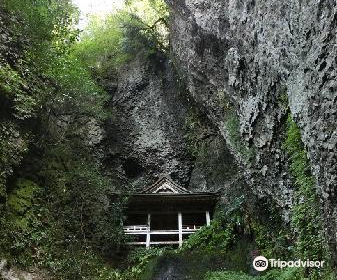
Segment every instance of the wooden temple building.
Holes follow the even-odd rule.
[[[129,197],[128,206],[126,210],[126,219],[124,223],[124,233],[128,235],[132,235],[130,245],[142,245],[148,248],[153,245],[162,245],[175,244],[181,246],[184,240],[190,235],[198,231],[203,226],[209,226],[213,214],[214,208],[218,198],[218,194],[209,192],[207,193],[200,193],[192,192],[180,186],[167,177],[163,177],[155,183],[145,189],[140,193],[134,194]]]

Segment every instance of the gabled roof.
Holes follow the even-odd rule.
[[[191,194],[191,192],[185,188],[172,181],[169,177],[163,177],[157,181],[153,184],[143,190],[141,193],[146,194]]]

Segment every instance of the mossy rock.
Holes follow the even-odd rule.
[[[33,203],[34,195],[39,188],[37,184],[32,181],[24,179],[19,179],[16,184],[15,188],[14,189],[8,196],[8,206],[11,213],[15,216],[22,216],[32,207]]]
[[[148,264],[144,270],[144,273],[140,276],[139,280],[148,280],[171,279],[198,280],[203,280],[208,271],[223,269],[224,263],[224,257],[216,252],[199,251],[177,252],[171,251],[152,259]]]

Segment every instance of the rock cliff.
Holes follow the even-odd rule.
[[[298,125],[311,163],[311,171],[316,180],[316,191],[321,201],[322,219],[324,219],[326,236],[329,240],[331,249],[336,252],[337,213],[335,188],[336,184],[336,144],[337,140],[336,127],[336,104],[337,100],[336,81],[336,32],[337,16],[336,3],[332,1],[262,1],[250,0],[240,1],[168,0],[172,10],[171,35],[172,51],[175,55],[176,63],[184,72],[191,98],[198,104],[217,128],[229,146],[231,151],[244,172],[246,183],[259,196],[271,196],[283,210],[286,221],[293,201],[294,185],[290,179],[288,162],[282,149],[285,127],[285,120],[289,109],[292,117]]]
[[[152,183],[162,176],[168,175],[184,186],[197,191],[220,190],[230,186],[237,177],[237,169],[232,156],[225,142],[217,130],[189,98],[183,84],[169,59],[160,56],[152,60],[146,60],[139,58],[126,65],[119,73],[115,88],[109,92],[113,95],[110,106],[112,114],[105,127],[105,137],[103,141],[105,166],[113,179],[119,184],[129,187],[140,188]],[[106,88],[111,84],[111,80],[105,83]]]
[[[141,59],[137,59],[123,68],[118,77],[118,87],[113,95],[111,107],[112,115],[106,126],[105,152],[105,162],[107,167],[114,175],[113,177],[121,179],[119,183],[141,188],[151,183],[162,176],[168,175],[186,186],[188,184],[192,166],[192,160],[187,150],[184,137],[185,131],[185,122],[188,112],[188,105],[185,98],[178,93],[177,83],[171,66],[162,59],[160,67]]]

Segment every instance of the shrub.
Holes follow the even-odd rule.
[[[246,274],[242,272],[235,272],[229,271],[227,272],[211,272],[206,275],[205,280],[254,280],[255,278]]]
[[[289,269],[279,270],[273,270],[266,273],[265,275],[261,276],[255,276],[248,275],[242,272],[227,271],[221,272],[212,272],[208,273],[205,279],[206,280],[261,280],[305,280],[305,278],[302,278],[298,275],[299,269],[295,268],[287,268]]]
[[[241,206],[244,200],[244,196],[239,198],[237,198],[229,208],[225,210],[219,210],[216,217],[212,221],[210,226],[204,227],[196,233],[190,236],[188,240],[185,242],[183,244],[182,250],[189,250],[196,249],[200,250],[213,251],[215,250],[221,253],[225,253],[227,251],[228,247],[233,241],[235,236],[234,232],[236,226],[240,225],[241,221]]]

